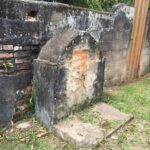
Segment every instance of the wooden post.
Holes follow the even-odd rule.
[[[147,17],[148,12],[149,0],[135,0],[134,3],[134,9],[135,9],[133,21],[133,25],[132,29],[131,40],[129,49],[128,53],[127,68],[127,80],[131,80],[137,77],[138,77],[140,65],[141,54],[143,46],[144,41],[145,29],[146,29]]]

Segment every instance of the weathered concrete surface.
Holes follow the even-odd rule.
[[[130,117],[129,116],[129,115],[126,114],[121,112],[113,107],[109,105],[104,103],[102,103],[95,105],[95,106],[92,111],[94,112],[92,113],[96,113],[105,120],[114,121],[120,121],[125,120]]]
[[[23,90],[30,82],[32,76],[30,71],[26,72],[24,72],[18,73],[14,75],[6,75],[0,76],[0,98],[0,129],[4,127],[5,127],[9,126],[12,120],[13,116],[15,112],[14,107],[15,103],[23,94]]]
[[[30,46],[37,45],[39,52],[41,46],[48,40],[60,34],[66,30],[78,30],[85,31],[94,37],[95,41],[99,42],[99,46],[104,55],[106,59],[106,63],[105,84],[114,84],[119,83],[125,81],[126,69],[126,61],[130,39],[130,34],[132,22],[133,12],[133,8],[127,6],[122,4],[115,6],[112,13],[108,13],[91,10],[86,9],[67,5],[58,3],[50,3],[41,1],[25,0],[6,0],[0,2],[0,37],[2,44],[5,42],[11,42],[15,45],[23,46]]]
[[[123,113],[118,110],[107,104],[101,103],[94,105],[93,107],[90,111],[89,113],[94,114],[94,115],[99,121],[91,124],[91,123],[81,121],[78,117],[74,116],[70,117],[70,118],[60,122],[57,124],[53,126],[53,132],[59,137],[63,140],[68,142],[72,145],[74,149],[79,148],[91,149],[95,149],[100,143],[101,142],[106,138],[108,138],[121,128],[123,127],[134,118],[130,117],[132,116]],[[86,115],[87,119],[89,114]]]
[[[92,102],[98,100],[102,95],[103,90],[104,72],[104,61],[103,59],[97,43],[94,38],[87,33],[85,33],[78,31],[67,31],[60,35],[51,39],[47,43],[42,49],[37,60],[35,60],[34,65],[34,80],[36,107],[36,116],[47,126],[52,125],[58,119],[60,119],[70,114],[70,112],[80,108],[86,105],[88,105]]]
[[[84,123],[78,119],[76,118],[72,119],[74,120],[69,120],[62,122],[61,123],[54,126],[53,129],[54,133],[58,136],[65,141],[66,141],[72,144],[74,149],[79,148],[85,148],[90,149],[95,148],[95,147],[104,137],[104,131],[99,126],[90,124],[91,123]]]
[[[140,57],[141,61],[140,64],[139,68],[140,66],[139,76],[145,75],[146,74],[150,72],[150,12],[149,10],[147,24],[147,28],[145,30],[145,38],[143,42],[144,42],[143,51],[142,49],[141,59]]]

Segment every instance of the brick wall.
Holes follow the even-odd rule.
[[[10,45],[6,44],[8,45],[0,45],[0,73],[7,74],[8,74],[24,70],[32,70],[32,62],[34,58],[36,58],[39,51],[39,47],[37,44],[36,46],[30,45],[26,46]],[[7,66],[7,63],[10,63],[14,66],[10,68],[9,67],[7,71],[5,67],[4,68],[5,63]]]

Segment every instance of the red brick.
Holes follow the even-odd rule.
[[[16,64],[23,63],[30,63],[31,61],[31,59],[29,58],[21,58],[23,59],[16,58],[15,61]]]
[[[31,50],[31,47],[29,46],[25,46],[21,49],[26,50]]]
[[[8,62],[12,63],[15,62],[11,59],[6,61],[5,59],[1,59],[0,62],[0,64],[7,62],[8,64]]]
[[[13,45],[3,45],[3,50],[13,50]]]
[[[14,46],[14,51],[22,50],[22,46]]]
[[[4,62],[4,60],[0,60],[0,64]]]
[[[11,58],[13,57],[13,53],[0,53],[0,59]]]
[[[5,72],[4,68],[2,63],[0,63],[0,73]]]
[[[14,57],[22,57],[31,56],[31,51],[19,51],[14,53]]]
[[[4,69],[0,69],[0,73],[4,73],[6,71]]]
[[[21,64],[17,65],[16,71],[17,70],[30,70],[32,67],[31,63],[23,63],[25,64]]]
[[[2,50],[2,45],[0,45],[0,50]]]

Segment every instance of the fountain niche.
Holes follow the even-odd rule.
[[[88,33],[84,33],[79,31],[67,31],[49,40],[41,50],[38,58],[34,62],[34,87],[35,93],[36,111],[36,115],[39,120],[47,127],[54,124],[58,120],[69,115],[72,112],[82,108],[87,105],[91,104],[93,101],[100,100],[102,93],[103,89],[104,69],[104,61],[102,57],[97,43]]]

